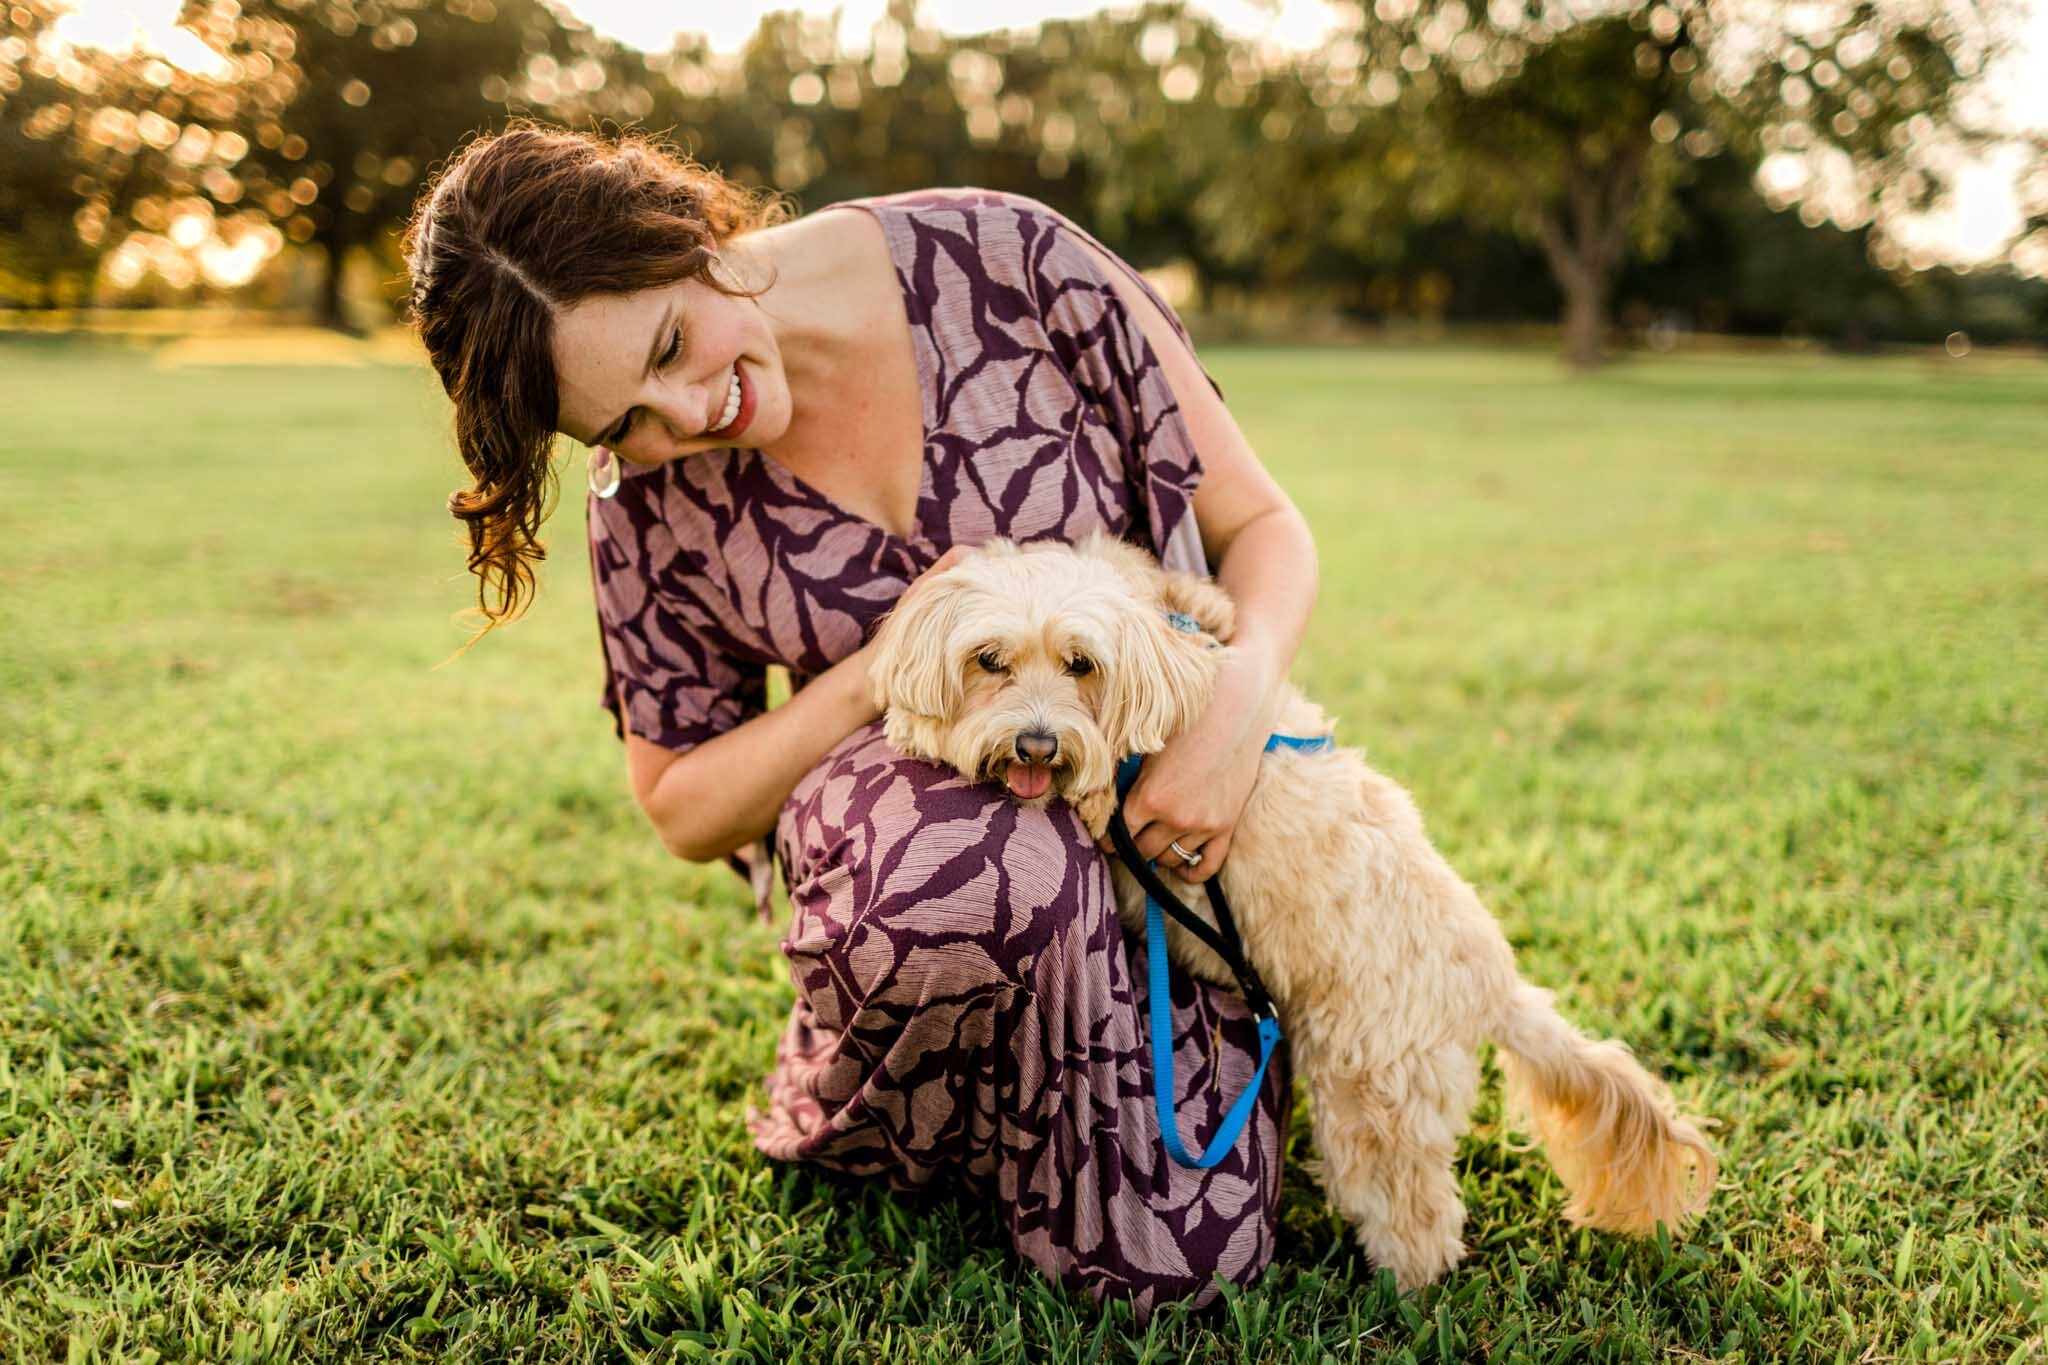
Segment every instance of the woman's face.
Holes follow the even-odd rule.
[[[751,299],[728,297],[696,279],[622,295],[594,295],[556,315],[553,348],[559,394],[558,430],[589,446],[605,446],[634,463],[651,465],[715,448],[768,445],[789,424],[790,404],[779,349],[760,308]]]

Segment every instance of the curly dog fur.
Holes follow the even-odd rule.
[[[1377,1266],[1390,1269],[1403,1290],[1431,1282],[1462,1259],[1464,1212],[1452,1163],[1479,1089],[1481,1040],[1498,1045],[1510,1121],[1535,1132],[1570,1197],[1563,1214],[1572,1224],[1625,1234],[1682,1233],[1711,1196],[1718,1162],[1696,1119],[1678,1114],[1668,1089],[1619,1042],[1588,1040],[1553,1009],[1551,992],[1522,981],[1499,925],[1431,843],[1409,794],[1369,767],[1355,748],[1267,753],[1220,875],[1250,955],[1275,997],[1297,1067],[1310,1095],[1323,1186]],[[1143,551],[1099,533],[1082,547],[993,541],[923,587],[880,627],[872,676],[888,739],[902,751],[946,764],[974,779],[1003,780],[1034,803],[1065,798],[1099,839],[1114,808],[1113,766],[1123,753],[1153,753],[1200,714],[1232,632],[1233,604],[1213,581],[1164,571]],[[1173,960],[1210,981],[1233,984],[1224,963],[1176,926],[1168,943]],[[1324,712],[1289,685],[1278,720],[1284,734],[1329,734]],[[1115,875],[1124,924],[1141,932],[1144,893],[1119,865]],[[1173,887],[1197,914],[1209,914],[1199,886]],[[1166,612],[1194,618],[1199,634],[1174,629]]]

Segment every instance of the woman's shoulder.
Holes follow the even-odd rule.
[[[1061,217],[1057,210],[1037,199],[1020,193],[972,186],[950,186],[914,189],[852,199],[830,207],[853,205],[906,215],[933,217],[975,217],[995,212],[1028,217]]]
[[[1105,278],[1085,247],[1106,251],[1094,237],[1058,208],[1023,193],[969,186],[916,189],[843,201],[830,207],[860,207],[877,216],[897,247],[901,265],[929,259],[928,245],[942,239],[954,267],[977,265],[981,274],[994,281],[1023,288],[1038,298],[1081,275],[1099,282]]]

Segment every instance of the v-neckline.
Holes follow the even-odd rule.
[[[925,539],[924,508],[932,490],[931,446],[934,381],[926,346],[921,343],[914,320],[913,299],[902,262],[898,259],[896,238],[889,222],[864,198],[822,206],[816,213],[845,208],[858,209],[872,217],[883,234],[913,356],[919,386],[919,482],[908,533],[901,535],[868,517],[854,512],[756,447],[747,451],[762,462],[771,479],[782,479],[796,493],[827,508],[841,520],[855,524],[900,545],[914,545]]]

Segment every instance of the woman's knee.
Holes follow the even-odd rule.
[[[1098,922],[1114,915],[1107,866],[1071,809],[1061,804],[1032,809],[982,787],[960,787],[924,793],[919,805],[924,820],[872,882],[872,901],[860,921],[867,931],[888,936],[903,984],[923,998],[963,994],[987,988],[1027,984],[1047,951],[1063,951]]]

